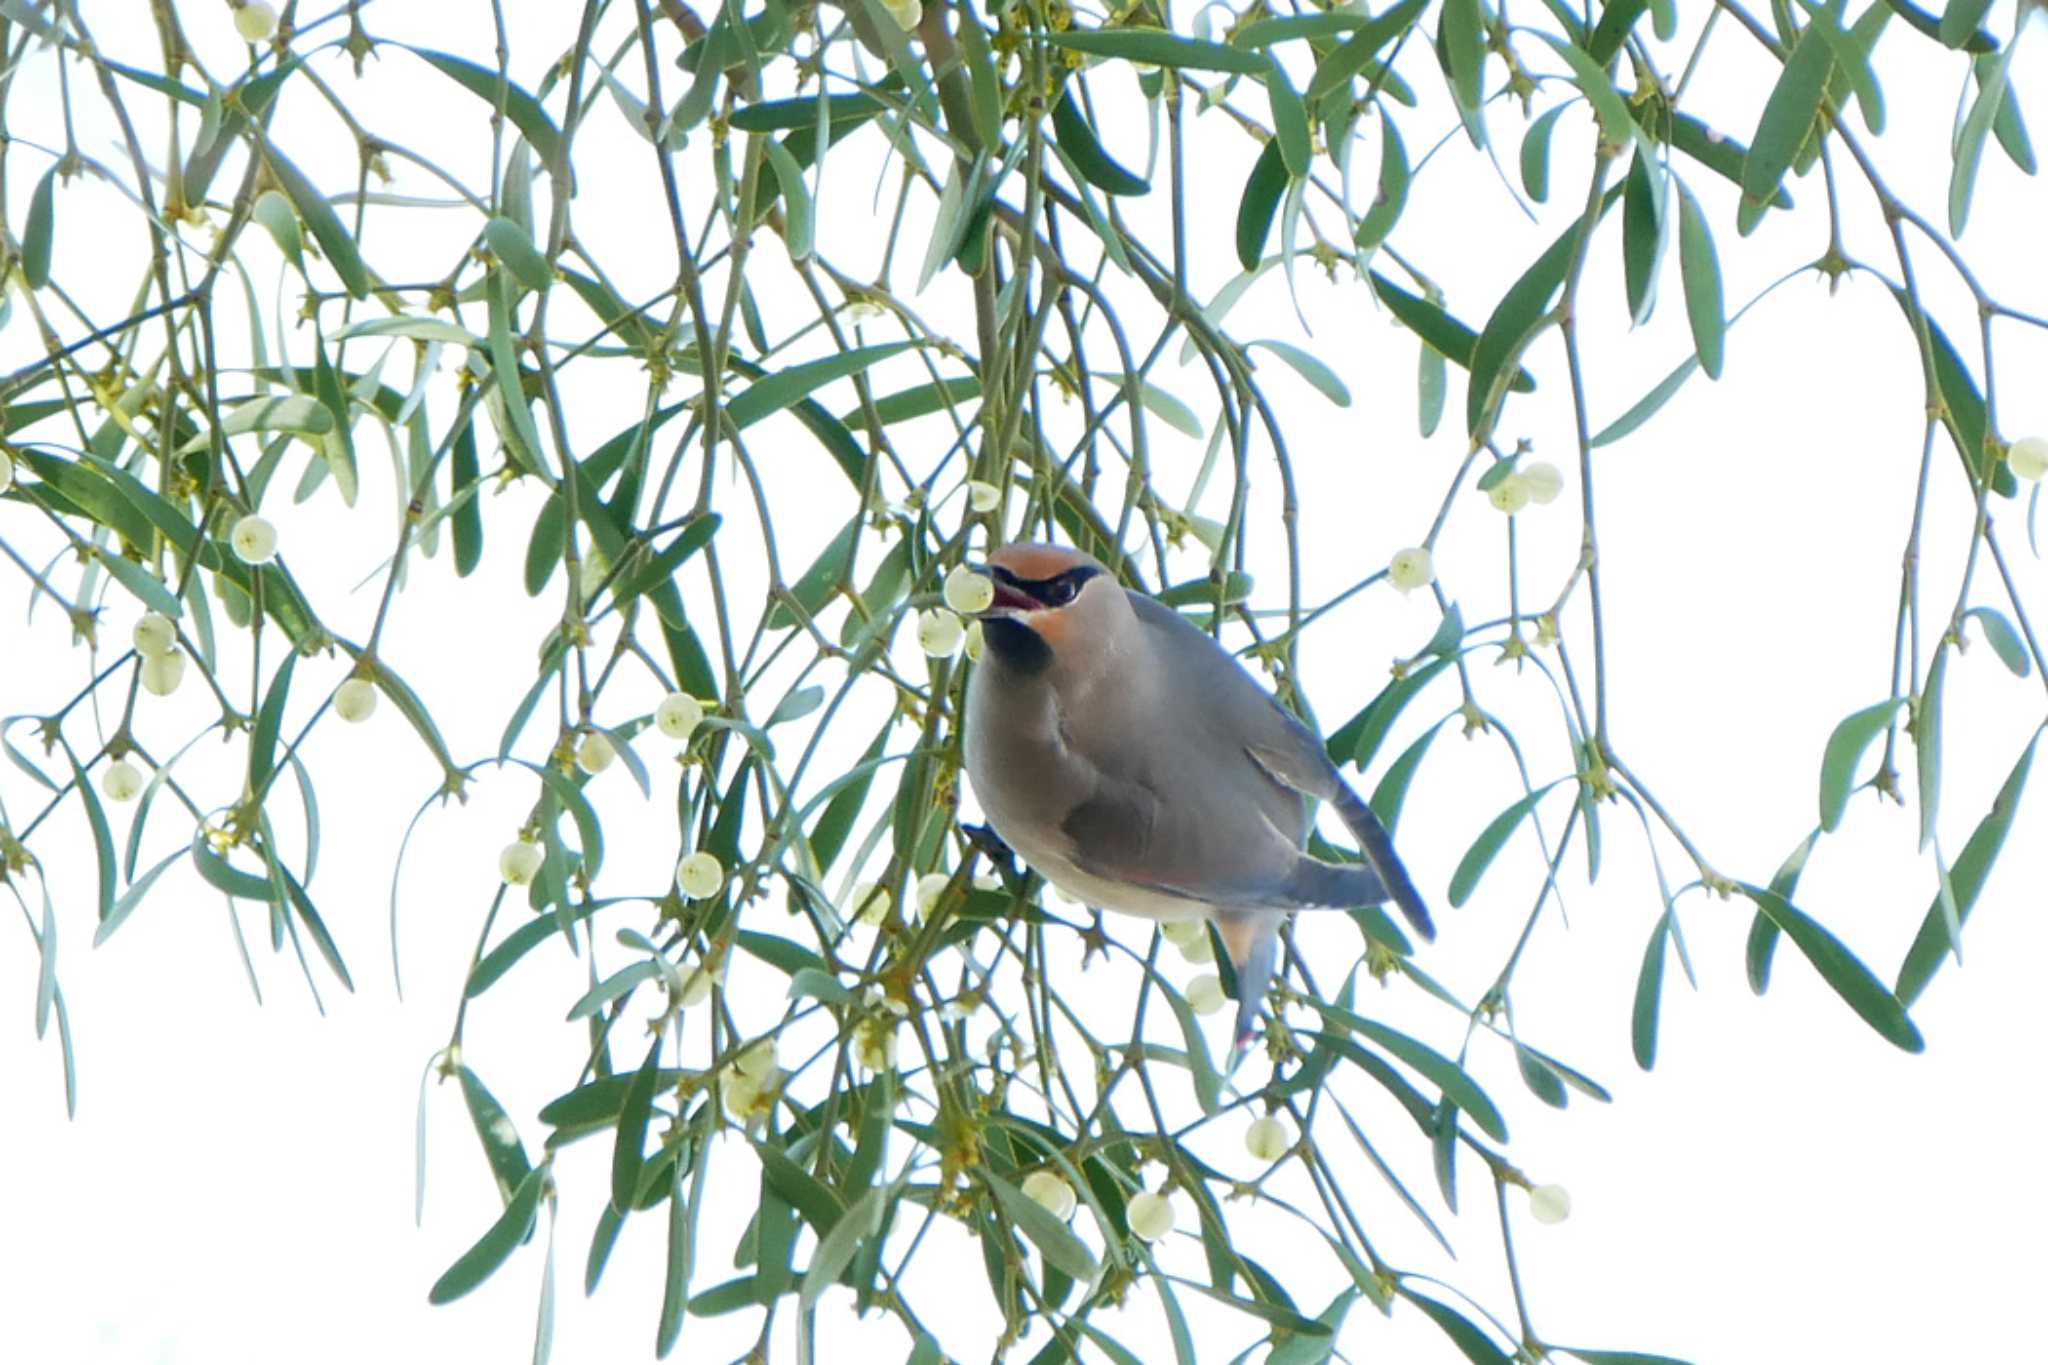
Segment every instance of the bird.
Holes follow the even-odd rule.
[[[1290,911],[1394,903],[1423,939],[1434,939],[1434,924],[1385,827],[1342,776],[1319,740],[1216,641],[1171,607],[1123,586],[1099,561],[1078,549],[1020,541],[1000,547],[980,566],[992,581],[993,598],[979,614],[985,647],[967,682],[962,759],[974,796],[995,833],[1042,877],[1089,906],[1167,921],[1203,920],[1215,924],[1235,970],[1239,999],[1231,1061],[1242,1059],[1277,964],[1279,929]],[[1364,863],[1330,863],[1305,852],[1312,799],[1330,802],[1363,851]]]

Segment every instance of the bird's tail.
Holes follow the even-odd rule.
[[[1434,939],[1435,931],[1431,918],[1418,891],[1393,847],[1390,835],[1370,808],[1340,777],[1332,800],[1338,814],[1359,844],[1379,888],[1378,894],[1368,899],[1350,901],[1345,904],[1364,904],[1392,900],[1419,935],[1426,939]]]

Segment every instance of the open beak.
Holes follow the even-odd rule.
[[[976,564],[971,567],[990,578],[994,593],[992,603],[978,615],[985,617],[1005,613],[1028,612],[1039,610],[1043,604],[1006,581],[987,564]]]

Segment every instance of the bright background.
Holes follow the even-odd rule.
[[[399,879],[405,1001],[387,968],[389,869],[435,773],[388,704],[363,731],[324,725],[305,754],[321,785],[326,853],[315,892],[355,971],[356,995],[323,987],[327,1019],[246,915],[265,1003],[253,1001],[218,899],[181,867],[106,947],[90,950],[90,846],[76,809],[36,843],[60,891],[60,968],[81,1067],[79,1117],[65,1120],[57,1049],[28,1028],[37,958],[28,932],[0,936],[0,980],[18,1007],[0,1042],[9,1091],[5,1358],[42,1363],[516,1359],[530,1343],[540,1259],[532,1245],[458,1305],[430,1310],[425,1290],[498,1209],[453,1087],[431,1088],[425,1227],[412,1228],[414,1112],[422,1068],[443,1043],[505,842],[531,802],[531,786],[487,775],[468,804],[425,816]],[[1718,1361],[2048,1359],[2032,1323],[2048,1200],[2031,1166],[2048,1100],[2033,1042],[2047,868],[2038,795],[2029,797],[1964,943],[1914,1012],[1929,1050],[1909,1058],[1877,1039],[1785,944],[1767,998],[1751,997],[1740,962],[1751,907],[1689,894],[1680,906],[1701,990],[1668,965],[1658,1070],[1638,1071],[1626,1035],[1637,966],[1659,903],[1633,820],[1608,807],[1605,868],[1590,891],[1575,849],[1563,884],[1570,928],[1547,910],[1515,995],[1521,1034],[1609,1086],[1615,1103],[1549,1111],[1522,1090],[1501,1048],[1474,1064],[1514,1127],[1511,1159],[1572,1191],[1573,1218],[1550,1228],[1517,1215],[1517,1251],[1538,1328],[1548,1339]],[[1732,332],[1723,380],[1695,379],[1647,429],[1596,454],[1615,742],[1722,872],[1761,883],[1812,825],[1820,749],[1836,720],[1882,697],[1924,405],[1911,339],[1882,284],[1854,277],[1832,294],[1810,275],[1783,288]],[[1280,371],[1286,428],[1302,471],[1309,602],[1421,538],[1462,449],[1459,384],[1435,439],[1415,436],[1413,338],[1387,325],[1362,284],[1301,269],[1302,336],[1277,271],[1230,319],[1233,333],[1301,340],[1339,370],[1357,397],[1344,412]],[[414,568],[391,649],[461,759],[493,750],[558,602],[516,589],[532,490],[495,499],[479,576],[458,584],[442,559]],[[1442,737],[1412,792],[1400,842],[1445,931],[1421,961],[1463,997],[1484,991],[1532,903],[1541,863],[1525,830],[1462,911],[1442,903],[1450,868],[1516,789],[1503,748]],[[634,1360],[648,1353],[660,1295],[662,1219],[631,1219],[597,1295],[579,1289],[611,1146],[601,1139],[562,1153],[556,1360]],[[1811,861],[1798,898],[1889,981],[1933,892],[1933,867],[1911,855],[1919,817],[1862,793]],[[541,954],[473,1007],[466,1054],[538,1149],[536,1111],[574,1076],[584,1035],[558,1022],[583,983],[581,964]],[[1395,240],[1461,270],[1454,310],[1479,317],[1556,227],[1531,228],[1461,140],[1415,203]],[[1943,847],[1959,849],[2040,718],[2042,695],[1979,646],[1951,663]],[[361,636],[375,607],[393,489],[365,444],[363,500],[265,507],[336,628]],[[1892,129],[1877,145],[1894,190],[1938,220],[1960,64],[1896,26],[1878,52]],[[643,298],[673,269],[645,147],[603,106],[580,138],[576,228],[608,264],[650,240]],[[1624,409],[1687,353],[1674,261],[1656,320],[1628,334],[1611,222],[1589,267],[1585,324],[1596,429]],[[1326,726],[1352,713],[1435,625],[1433,605],[1368,592],[1304,656],[1304,675]],[[483,179],[475,101],[392,48],[355,81],[332,55],[321,68],[358,110]],[[1543,390],[1503,424],[1568,470],[1567,497],[1521,517],[1524,599],[1547,601],[1576,552],[1578,528],[1562,355],[1551,338],[1533,356]],[[2045,191],[1990,153],[1965,248],[1995,295],[2048,312],[2038,244]],[[81,688],[92,666],[48,608],[0,623],[0,715],[48,711]],[[1823,247],[1822,193],[1809,178],[1749,242],[1718,233],[1731,308]],[[1498,614],[1504,564],[1498,516],[1468,491],[1436,553],[1440,575],[1473,622]],[[654,882],[675,856],[673,817],[615,770],[596,787],[619,882]],[[134,213],[106,187],[82,180],[63,190],[56,274],[139,257]],[[820,251],[843,264],[875,258],[873,233],[895,192],[835,157],[821,201]],[[1940,438],[1923,569],[1926,619],[1946,619],[1971,512]],[[1488,1186],[1467,1162],[1449,1277],[1509,1313]],[[2037,332],[2001,323],[2000,430],[2048,433],[2048,349]],[[1457,1360],[1418,1312],[1355,1310],[1339,1341],[1350,1359]],[[753,445],[792,472],[777,529],[814,548],[847,513],[803,503],[818,457],[793,426]],[[1515,685],[1481,653],[1473,662],[1487,703],[1520,707],[1538,781],[1568,770],[1536,674]],[[1229,278],[1227,224],[1250,146],[1227,138],[1214,156],[1215,207],[1196,223],[1204,294]],[[482,14],[419,6],[373,8],[379,36],[481,53]],[[324,116],[288,101],[277,127],[300,165],[333,190],[353,176]],[[474,223],[451,213],[448,242],[370,235],[365,254],[392,280],[439,275]],[[720,1282],[752,1179],[712,1191],[695,1288]],[[1765,70],[1724,32],[1696,82],[1753,109]],[[566,42],[573,15],[516,15],[514,73],[529,86]],[[759,1314],[689,1321],[677,1358],[726,1360],[750,1349]],[[827,1297],[826,1359],[907,1349],[894,1325],[856,1329],[837,1290]],[[638,415],[638,387],[572,395],[572,429],[594,442]],[[1576,203],[1591,134],[1569,114],[1554,149],[1553,206]],[[1896,272],[1865,192],[1845,175],[1849,252]],[[1915,250],[1922,285],[1969,356],[1969,315],[1931,250]],[[1356,952],[1355,932],[1323,920],[1299,928],[1327,986]],[[192,7],[189,28],[217,74],[235,70],[226,9]],[[1362,1008],[1426,1022],[1452,1048],[1458,1021],[1365,987]],[[2003,539],[2037,606],[2044,572],[2007,503]],[[1424,1240],[1390,1207],[1376,1228],[1403,1264],[1430,1264]],[[1113,1332],[1163,1349],[1156,1302],[1140,1290]],[[1068,957],[1053,962],[1075,993],[1115,994],[1129,981]],[[1201,452],[1159,430],[1161,481],[1185,489]],[[1426,1151],[1403,1135],[1387,1149],[1436,1213]],[[16,72],[15,111],[55,82],[47,54]],[[943,1339],[966,1360],[982,1355],[987,1322],[965,1315]],[[190,678],[161,733],[189,733],[206,715]],[[84,5],[109,49],[136,42],[113,5]],[[2018,91],[2048,83],[2037,30],[2014,70]],[[39,352],[19,313],[1,343],[10,370]],[[47,163],[15,148],[7,190],[22,197]],[[1448,690],[1413,708],[1392,748],[1455,700]],[[11,767],[0,788],[15,814],[41,804]],[[342,680],[338,661],[303,661],[299,688]],[[116,595],[103,639],[124,642],[136,611]],[[1260,605],[1279,605],[1282,576],[1265,543]],[[945,318],[959,290],[944,276],[918,304]],[[1193,399],[1199,370],[1167,367],[1160,382]],[[1254,1336],[1226,1318],[1217,1353],[1223,1360]],[[1116,148],[1141,163],[1146,135],[1135,116]],[[1494,136],[1511,153],[1519,121],[1495,105]],[[121,165],[103,129],[83,130],[86,151]],[[193,756],[233,782],[238,750]],[[670,748],[640,740],[660,783]],[[962,1300],[986,1295],[971,1255]],[[30,534],[8,503],[0,535]],[[1665,842],[1674,883],[1690,870]]]

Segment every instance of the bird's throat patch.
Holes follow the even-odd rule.
[[[1053,647],[1034,629],[1019,618],[1011,616],[991,616],[983,619],[984,643],[1006,667],[1022,674],[1033,675],[1043,672],[1052,662],[1054,655]]]

